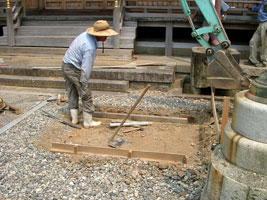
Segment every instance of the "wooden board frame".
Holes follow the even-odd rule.
[[[143,151],[131,150],[115,148],[106,147],[88,146],[77,144],[54,143],[53,143],[52,142],[52,147],[50,151],[58,153],[66,153],[81,154],[96,155],[107,156],[116,157],[133,158],[137,158],[149,161],[161,162],[180,163],[185,164],[187,163],[186,156],[181,154],[168,153],[158,152],[153,152]]]

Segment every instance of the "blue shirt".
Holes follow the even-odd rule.
[[[257,20],[259,23],[264,22],[266,22],[267,20],[267,13],[264,12],[264,4],[266,4],[267,2],[267,0],[263,0],[260,6],[254,6],[252,7],[252,11],[257,12],[258,12],[258,15]]]
[[[68,49],[64,56],[63,61],[65,63],[71,64],[81,71],[81,73],[80,82],[85,85],[88,86],[88,81],[90,77],[90,75],[92,71],[93,66],[96,55],[96,51],[98,44],[96,39],[95,36],[89,35],[87,32],[83,32],[74,39]]]

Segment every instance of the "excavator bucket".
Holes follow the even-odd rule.
[[[250,81],[246,76],[242,69],[231,54],[229,50],[219,50],[215,53],[214,57],[208,65],[207,68],[206,72],[207,78],[209,82],[214,88],[223,89],[246,89],[250,86]]]

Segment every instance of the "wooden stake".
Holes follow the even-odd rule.
[[[225,96],[224,98],[223,105],[222,119],[221,132],[220,140],[220,144],[224,143],[223,142],[224,129],[227,123],[228,123],[229,115],[230,101],[230,97]]]
[[[215,88],[211,87],[211,102],[213,114],[215,125],[215,131],[218,137],[219,140],[220,137],[220,133],[218,120],[216,108],[215,101]]]

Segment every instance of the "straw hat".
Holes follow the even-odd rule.
[[[95,22],[93,27],[91,27],[87,29],[87,33],[94,36],[110,36],[117,35],[118,33],[111,29],[110,28],[110,27],[107,21],[103,20],[99,20]]]

